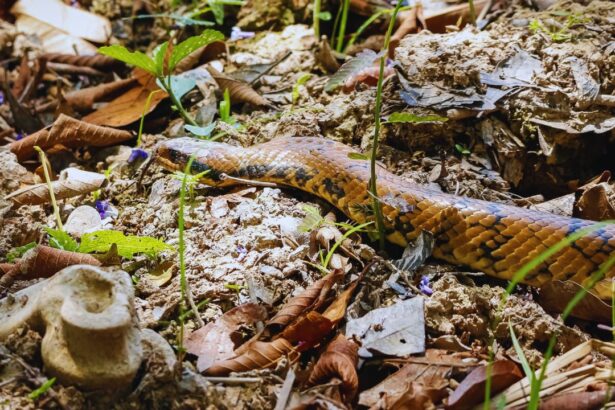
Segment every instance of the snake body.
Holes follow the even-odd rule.
[[[377,172],[377,193],[382,205],[387,240],[401,246],[409,245],[424,229],[435,236],[433,256],[447,262],[472,268],[501,279],[511,279],[520,268],[572,233],[595,224],[595,222],[442,193],[404,180],[379,166]],[[370,174],[369,161],[352,159],[348,155],[354,151],[346,145],[324,138],[296,137],[275,139],[269,142],[246,148],[235,147],[227,144],[185,138],[171,139],[160,144],[157,151],[158,161],[169,170],[183,170],[190,157],[194,156],[191,172],[196,173],[208,171],[203,177],[203,183],[221,187],[239,184],[237,179],[270,182],[300,189],[326,200],[356,222],[361,223],[374,219],[371,213],[372,198],[368,192]],[[615,268],[612,264],[615,257],[615,224],[602,226],[554,254],[528,274],[523,282],[533,286],[540,286],[552,280],[570,280],[580,283],[586,282],[590,275],[601,268],[606,271],[606,279],[615,276]],[[603,279],[594,290],[602,298],[610,298],[610,285]]]

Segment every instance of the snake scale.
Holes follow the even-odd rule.
[[[387,240],[404,247],[416,238],[423,229],[430,232],[435,236],[434,257],[447,262],[472,268],[501,279],[510,279],[525,264],[572,233],[595,224],[595,222],[443,193],[406,181],[378,166],[377,175],[378,196],[382,204]],[[192,173],[208,172],[202,179],[205,184],[221,187],[239,184],[237,180],[225,176],[256,181],[270,182],[300,189],[326,200],[354,221],[361,223],[373,219],[369,211],[372,200],[367,189],[370,176],[369,161],[348,158],[352,148],[326,138],[294,137],[275,139],[269,142],[246,148],[237,147],[222,143],[183,138],[166,140],[157,147],[157,159],[168,170],[183,170],[193,154]],[[552,280],[570,280],[581,283],[602,266],[607,267],[606,279],[615,276],[615,267],[610,265],[615,254],[615,223],[596,229],[550,257],[527,275],[523,283],[538,287]],[[594,290],[602,298],[610,298],[610,283],[603,279]]]

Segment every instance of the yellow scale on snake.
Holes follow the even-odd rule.
[[[471,268],[501,279],[511,279],[520,268],[569,235],[595,224],[595,222],[443,193],[406,181],[378,166],[377,175],[377,195],[381,200],[387,240],[401,246],[411,243],[424,229],[435,236],[434,257],[447,262]],[[354,221],[361,223],[373,219],[368,213],[372,200],[368,192],[370,173],[368,161],[351,159],[348,154],[354,151],[350,147],[325,138],[309,137],[277,138],[269,142],[245,148],[237,147],[222,143],[184,138],[170,139],[160,144],[157,150],[157,160],[168,170],[183,170],[190,157],[194,155],[191,171],[195,173],[210,171],[201,179],[205,184],[221,187],[236,185],[241,182],[226,176],[254,181],[269,182],[300,189],[326,200]],[[571,280],[582,284],[611,258],[615,257],[615,223],[594,230],[553,255],[526,276],[523,283],[538,287],[552,280]],[[603,299],[611,298],[610,280],[601,280],[593,291]],[[607,279],[615,276],[615,266],[611,266],[604,275]]]

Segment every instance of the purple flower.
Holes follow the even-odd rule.
[[[255,32],[242,31],[239,27],[235,26],[233,26],[231,32],[230,41],[234,41],[251,38],[255,36]]]
[[[19,131],[16,135],[16,140],[18,141],[24,138],[24,133],[20,132]]]
[[[107,212],[109,209],[110,205],[108,200],[96,200],[95,203],[95,207],[99,214],[102,220],[108,216]]]
[[[418,287],[421,292],[426,295],[430,296],[434,293],[430,286],[429,279],[426,275],[422,276],[422,277]]]
[[[71,0],[70,4],[71,6],[72,7],[79,8],[80,6],[79,2],[77,1],[79,0]]]
[[[0,105],[4,104],[5,100],[5,97],[3,92],[1,90],[0,93]]]
[[[130,155],[128,159],[128,163],[132,163],[138,160],[142,160],[147,159],[149,154],[144,150],[139,148],[133,148]]]

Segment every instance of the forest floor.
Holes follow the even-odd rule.
[[[284,137],[323,137],[352,146],[358,153],[369,153],[373,139],[379,63],[392,5],[349,46],[349,38],[378,8],[367,2],[351,1],[344,46],[339,53],[333,25],[339,4],[322,3],[321,39],[314,35],[311,1],[246,1],[242,6],[201,5],[204,12],[188,2],[51,2],[37,8],[34,1],[21,0],[0,11],[0,181],[0,409],[57,408],[384,409],[471,408],[485,402],[485,385],[492,384],[492,406],[525,408],[531,395],[525,365],[538,370],[550,348],[553,355],[541,391],[545,408],[598,408],[611,399],[613,340],[610,304],[589,293],[569,318],[561,318],[567,301],[582,287],[560,281],[540,289],[520,284],[507,298],[508,282],[429,257],[434,243],[424,235],[406,250],[388,243],[383,250],[336,208],[320,198],[288,187],[245,183],[231,188],[213,188],[179,171],[171,172],[156,161],[157,147],[174,137],[210,138],[242,148]],[[479,28],[468,24],[468,4],[428,3],[401,11],[384,72],[378,163],[400,177],[439,192],[597,221],[615,219],[615,190],[610,178],[615,162],[615,2],[524,2],[475,1]],[[179,111],[151,74],[97,54],[94,44],[119,44],[154,56],[156,47],[171,38],[178,42],[203,32],[203,23],[221,12],[224,20],[211,27],[226,35],[195,50],[177,66],[171,91],[178,93],[184,107]],[[186,127],[182,109],[197,125]],[[35,145],[46,152],[44,165]]]

